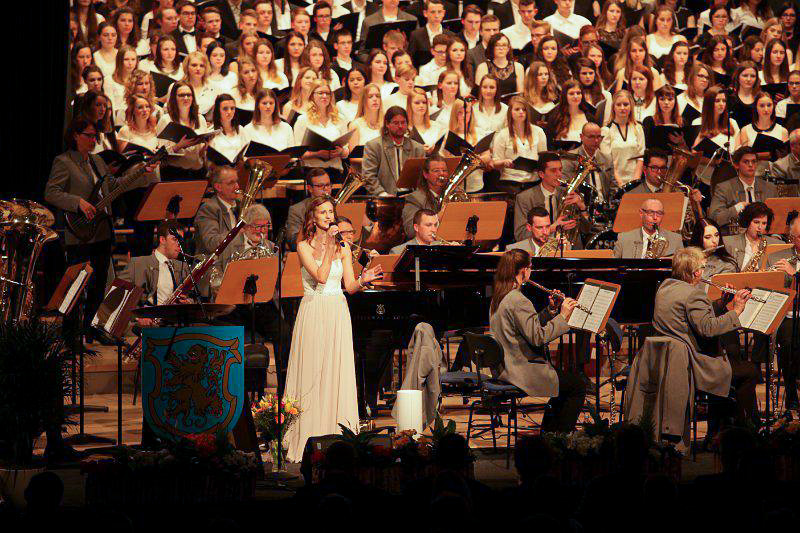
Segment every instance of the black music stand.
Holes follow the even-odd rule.
[[[395,272],[414,272],[415,282],[415,291],[419,292],[422,287],[421,272],[426,271],[437,271],[460,272],[470,265],[472,258],[478,250],[478,246],[456,245],[408,245],[395,266]]]

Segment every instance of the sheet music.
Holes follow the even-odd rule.
[[[125,306],[132,291],[128,290],[124,290],[124,294],[121,302],[117,308],[111,313],[108,319],[103,326],[103,328],[106,332],[111,333],[111,330],[116,321],[118,316],[121,311]]]
[[[106,332],[111,333],[111,330],[119,314],[126,304],[132,291],[116,286],[112,286],[92,320],[91,327],[102,327]]]
[[[589,330],[595,333],[599,333],[600,327],[608,309],[611,305],[615,295],[615,291],[608,289],[600,288],[591,308],[592,314],[588,316],[584,325],[583,329]]]
[[[787,295],[782,293],[773,291],[768,293],[767,302],[763,304],[759,312],[754,319],[750,327],[755,330],[765,333],[776,317],[784,303],[788,299]]]
[[[586,283],[583,287],[578,297],[578,303],[591,311],[594,300],[600,289],[599,286]],[[584,311],[575,307],[572,313],[568,324],[572,327],[581,329],[585,328],[586,319],[590,316]]]
[[[753,321],[759,312],[763,304],[755,301],[751,298],[746,302],[744,311],[739,318],[743,327],[750,328]],[[750,295],[765,300],[769,293],[765,290],[761,289],[753,289]]]
[[[76,277],[63,299],[61,304],[58,310],[60,314],[65,314],[71,305],[84,281],[88,274],[86,270],[82,269]]]

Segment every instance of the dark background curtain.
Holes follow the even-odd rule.
[[[5,42],[11,45],[6,48],[8,68],[3,71],[7,78],[0,83],[5,89],[4,108],[0,116],[0,148],[3,169],[1,198],[17,197],[41,200],[53,158],[62,151],[67,88],[69,0],[49,0],[45,2],[12,3],[7,18]]]

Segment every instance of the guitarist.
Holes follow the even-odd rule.
[[[63,212],[81,212],[90,220],[98,215],[92,201],[94,192],[98,189],[99,195],[94,195],[95,201],[108,194],[115,188],[114,177],[106,177],[111,173],[102,158],[91,153],[96,145],[99,135],[94,123],[84,118],[76,118],[70,123],[65,134],[66,152],[55,157],[45,189],[44,197],[46,201]],[[110,207],[107,211],[107,223],[100,224],[96,233],[88,242],[81,242],[69,229],[65,227],[65,241],[68,265],[89,261],[93,269],[93,275],[88,285],[83,325],[86,332],[95,311],[102,301],[111,263],[113,236]],[[155,170],[154,166],[146,171],[151,172]]]

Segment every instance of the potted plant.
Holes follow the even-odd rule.
[[[35,440],[48,428],[62,427],[67,421],[63,406],[63,399],[68,387],[66,368],[69,362],[69,355],[57,327],[43,323],[35,317],[28,320],[0,324],[0,492],[16,505],[24,504],[23,493],[31,476],[45,469],[40,457],[35,457],[33,452]]]

